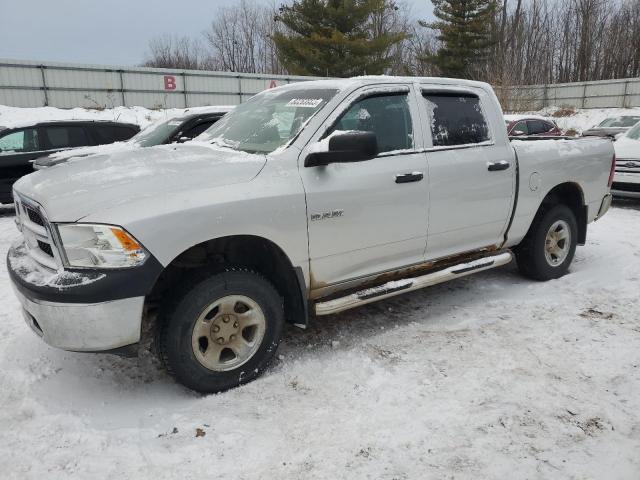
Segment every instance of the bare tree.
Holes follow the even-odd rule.
[[[213,68],[225,71],[263,73],[284,73],[283,69],[277,59],[272,37],[277,26],[274,20],[275,13],[274,8],[246,0],[240,0],[239,4],[219,9],[218,14],[204,34],[208,47],[208,62]]]
[[[148,67],[167,68],[190,69],[200,69],[204,67],[204,53],[201,44],[199,40],[165,34],[154,38],[149,43],[149,50],[147,54],[147,58],[142,65]]]

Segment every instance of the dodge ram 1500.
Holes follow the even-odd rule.
[[[352,79],[303,82],[262,92],[231,112],[192,142],[89,157],[34,173],[16,183],[14,191],[17,224],[23,235],[8,253],[8,268],[28,325],[49,344],[66,350],[126,352],[141,341],[142,332],[154,332],[160,357],[180,383],[202,392],[221,391],[257,378],[275,354],[286,321],[304,327],[309,317],[332,314],[354,307],[516,261],[521,273],[535,280],[557,279],[568,271],[577,246],[586,242],[587,225],[608,211],[615,158],[610,140],[595,138],[509,141],[498,101],[489,84],[437,78],[360,77]]]

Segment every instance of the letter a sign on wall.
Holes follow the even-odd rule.
[[[164,78],[164,89],[167,90],[171,91],[176,89],[177,85],[175,76],[169,75],[165,75]]]

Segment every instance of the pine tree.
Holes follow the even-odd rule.
[[[406,32],[389,28],[382,31],[370,27],[373,16],[383,14],[389,9],[398,9],[392,0],[295,0],[289,5],[284,5],[279,8],[276,18],[285,28],[274,35],[273,39],[276,45],[278,57],[290,74],[344,77],[365,74],[382,74],[389,67],[392,61],[390,51],[394,45],[404,40],[407,36]]]
[[[423,25],[438,32],[437,38],[442,44],[435,55],[424,58],[425,61],[436,66],[442,75],[448,77],[477,79],[482,77],[482,65],[487,61],[487,57],[494,42],[492,28],[494,24],[495,14],[498,5],[496,0],[432,0],[434,7],[434,14],[439,21]]]

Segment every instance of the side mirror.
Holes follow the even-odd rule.
[[[305,158],[305,167],[310,167],[327,165],[331,163],[345,163],[362,161],[374,158],[378,153],[377,137],[374,132],[366,131],[355,131],[335,134],[328,139],[328,151],[313,151]],[[322,142],[316,145],[322,145]]]
[[[184,143],[191,140],[191,138],[186,136],[182,136],[178,138],[177,143]]]
[[[626,134],[622,133],[619,133],[614,136],[613,141],[616,141],[623,137]]]
[[[511,136],[524,136],[525,134],[524,132],[519,130],[516,130],[511,133]]]

